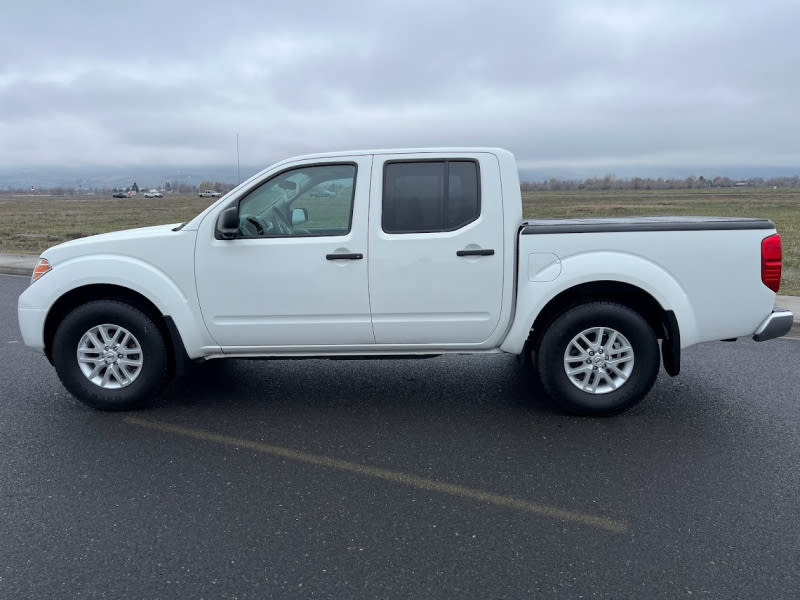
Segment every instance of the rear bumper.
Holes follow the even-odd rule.
[[[760,342],[772,339],[786,335],[792,329],[794,321],[794,316],[792,312],[785,310],[776,307],[767,319],[761,325],[753,335],[753,339]]]

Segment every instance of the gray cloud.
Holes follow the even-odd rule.
[[[359,147],[442,145],[502,145],[514,151],[523,165],[609,170],[633,166],[775,165],[791,168],[800,163],[797,146],[800,46],[794,29],[800,20],[800,5],[793,1],[689,0],[620,1],[556,0],[542,2],[408,1],[401,3],[304,1],[274,7],[255,1],[203,6],[188,2],[143,2],[121,6],[106,2],[65,3],[33,0],[7,7],[0,28],[0,161],[7,166],[91,164],[219,164],[229,162],[237,132],[243,157],[260,165],[289,154]]]

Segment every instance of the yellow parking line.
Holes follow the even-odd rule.
[[[437,481],[392,470],[368,466],[338,459],[296,451],[291,449],[175,425],[160,421],[129,416],[124,419],[127,423],[210,442],[241,448],[246,448],[261,453],[297,461],[317,466],[332,468],[392,482],[412,487],[470,499],[564,521],[572,522],[620,534],[628,532],[628,524],[602,517],[504,496],[481,490]]]

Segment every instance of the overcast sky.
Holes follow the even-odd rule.
[[[4,3],[0,20],[0,164],[6,167],[39,166],[217,165],[235,162],[237,132],[242,164],[265,166],[278,159],[298,154],[345,149],[443,145],[503,146],[515,152],[522,168],[604,173],[640,167],[653,176],[660,167],[780,166],[790,174],[800,173],[800,2],[796,0],[545,0],[480,2],[467,0],[232,2],[79,0],[21,0]]]

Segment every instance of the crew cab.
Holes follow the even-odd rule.
[[[745,337],[763,341],[783,335],[792,327],[792,313],[773,307],[781,276],[781,241],[771,220],[713,217],[523,220],[518,168],[511,152],[493,148],[451,148],[346,152],[304,156],[277,163],[243,183],[188,222],[98,235],[63,243],[44,251],[17,308],[24,343],[45,352],[69,392],[98,409],[119,410],[145,406],[188,361],[238,357],[409,357],[456,353],[506,353],[530,358],[548,394],[567,412],[596,415],[618,413],[643,399],[654,384],[661,364],[670,376],[679,374],[682,350],[700,342]]]

